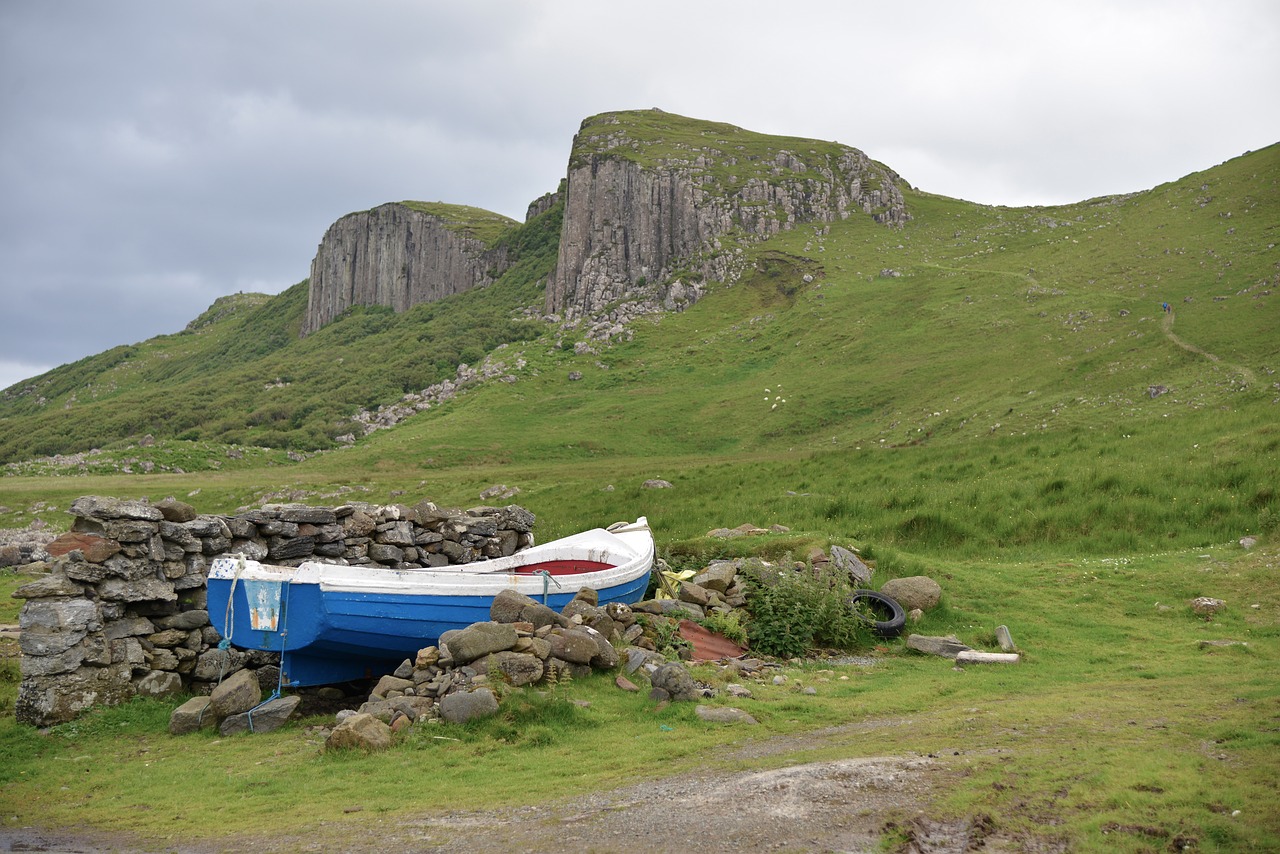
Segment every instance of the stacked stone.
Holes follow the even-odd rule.
[[[490,610],[491,620],[444,633],[437,644],[420,650],[415,660],[406,660],[395,673],[381,678],[358,711],[339,713],[338,725],[325,740],[330,748],[360,747],[374,749],[390,745],[390,733],[420,722],[441,719],[455,724],[498,711],[498,696],[493,686],[521,687],[585,677],[597,670],[612,670],[621,663],[618,647],[643,634],[643,619],[624,604],[612,603],[600,607],[596,591],[585,587],[559,612],[511,589],[496,595]],[[636,649],[645,661],[665,662],[662,656]]]
[[[520,506],[493,507],[483,506],[464,511],[441,508],[425,500],[411,507],[402,504],[381,506],[354,502],[331,509],[298,504],[263,506],[227,520],[233,538],[226,551],[277,565],[296,566],[311,559],[343,564],[410,568],[439,567],[510,555],[533,544],[534,515]]]
[[[361,710],[390,720],[399,712],[415,718],[452,693],[466,692],[489,680],[516,687],[588,675],[596,669],[612,669],[620,661],[614,643],[621,643],[625,631],[638,621],[628,606],[614,603],[599,607],[596,591],[585,588],[559,612],[516,591],[506,590],[495,596],[490,612],[491,620],[444,633],[437,644],[420,650],[414,662],[406,661],[396,673],[382,678]],[[406,697],[418,700],[409,702],[412,712],[396,701]]]
[[[224,621],[205,610],[208,564],[219,555],[237,553],[278,565],[296,565],[306,560],[400,568],[448,565],[507,555],[532,544],[533,515],[519,506],[473,508],[468,511],[445,510],[425,501],[412,507],[353,504],[327,509],[302,505],[269,505],[231,517],[200,515],[189,505],[171,498],[155,503],[88,496],[72,503],[73,530],[48,544],[47,574],[13,593],[26,601],[19,616],[22,683],[15,709],[17,719],[40,727],[68,721],[95,704],[116,704],[137,695],[167,696],[183,690],[206,695],[227,675],[251,667],[264,687],[274,688],[278,678],[274,654],[218,648]]]

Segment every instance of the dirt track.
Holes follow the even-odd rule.
[[[121,835],[96,833],[73,834],[25,829],[0,830],[0,851],[55,851],[95,854],[111,851],[167,851],[194,854],[227,851],[292,852],[296,851],[403,852],[540,852],[558,850],[675,852],[878,851],[882,835],[895,834],[904,852],[1057,851],[1065,849],[1037,840],[1009,840],[995,835],[990,820],[983,816],[947,823],[925,817],[933,796],[947,789],[967,762],[961,750],[942,755],[852,758],[733,773],[702,771],[546,803],[493,810],[434,812],[369,821],[336,818],[303,835],[276,827],[250,837],[149,845]],[[896,722],[865,722],[817,732],[748,743],[729,758],[745,761],[790,754],[848,740]]]

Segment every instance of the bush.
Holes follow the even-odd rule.
[[[745,568],[749,584],[748,609],[751,615],[747,630],[751,648],[758,653],[785,658],[796,657],[816,648],[854,649],[871,645],[872,639],[868,625],[849,604],[852,587],[847,576],[832,568],[805,567],[798,570],[777,569],[758,565]]]

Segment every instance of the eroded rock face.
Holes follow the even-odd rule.
[[[657,283],[667,283],[682,269],[697,279],[726,281],[735,267],[734,251],[722,238],[744,241],[764,240],[799,223],[829,223],[861,213],[889,225],[909,220],[897,175],[854,149],[834,144],[765,137],[735,128],[707,123],[706,145],[695,146],[628,130],[626,114],[607,114],[587,119],[575,139],[566,188],[566,203],[557,266],[547,288],[546,310],[572,320],[599,315],[612,301],[649,296],[665,302],[674,299],[668,289],[657,294]],[[691,303],[697,291],[681,296]]]
[[[484,242],[447,225],[441,218],[400,203],[388,203],[366,211],[350,214],[338,220],[327,231],[312,262],[308,306],[301,330],[303,335],[311,334],[355,305],[383,305],[400,312],[420,303],[433,301],[492,282],[492,274],[506,268],[506,250],[490,250]]]

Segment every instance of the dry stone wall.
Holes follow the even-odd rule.
[[[275,686],[278,675],[273,654],[218,649],[220,621],[207,613],[207,568],[218,555],[239,554],[273,564],[295,566],[307,560],[399,568],[442,566],[510,555],[533,544],[534,514],[517,505],[448,511],[426,500],[412,506],[351,504],[328,508],[297,504],[269,505],[232,516],[202,515],[183,502],[167,499],[156,503],[89,496],[72,503],[72,531],[47,544],[47,573],[13,593],[25,601],[19,616],[22,681],[15,710],[18,720],[40,727],[65,722],[96,704],[115,704],[137,696],[166,696],[183,691],[204,695],[231,672],[252,667],[265,685]]]

